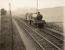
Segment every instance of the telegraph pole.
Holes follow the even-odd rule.
[[[9,3],[9,9],[11,18],[12,18],[11,7],[11,3]]]
[[[12,37],[11,35],[12,39],[12,45],[11,49],[13,50],[13,28],[12,17],[11,7],[11,3],[9,3],[9,7],[10,15],[9,13],[11,21],[11,26],[10,24],[11,29]]]
[[[37,13],[38,11],[38,0],[37,1]]]

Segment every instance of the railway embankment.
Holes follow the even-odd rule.
[[[11,25],[14,23],[10,20],[12,19],[8,16],[1,16],[1,26],[0,39],[0,50],[26,50],[26,49],[19,34],[18,35],[18,31],[14,25]],[[12,23],[11,24],[11,22],[12,22]]]

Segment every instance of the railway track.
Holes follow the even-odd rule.
[[[46,28],[42,29],[38,29],[38,30],[34,28],[28,24],[28,26],[33,28],[35,30],[40,34],[42,35],[49,40],[59,47],[59,48],[63,49],[64,41],[64,39],[63,35],[57,33],[52,31],[51,29],[50,31],[48,27],[48,29]]]
[[[57,45],[59,48],[63,49],[63,44],[64,44],[64,41],[63,41],[63,36],[60,35],[60,34],[58,35],[57,33],[57,36],[59,36],[59,37],[57,37],[55,35],[53,35],[53,33],[50,31],[46,29],[43,30],[43,29],[38,29],[38,30],[34,28],[31,28],[38,32],[40,34],[55,44],[54,44]],[[59,37],[62,37],[61,39]],[[29,26],[30,28],[31,26]],[[60,35],[60,36],[59,35]],[[62,40],[61,40],[62,39]]]
[[[64,39],[64,37],[63,32],[60,32],[53,29],[49,28],[45,26],[43,30],[43,28],[41,29],[40,30],[41,31],[45,33],[47,33],[56,38],[60,40],[61,41],[65,42]],[[28,26],[29,26],[33,28],[33,27],[28,24]],[[36,29],[35,26],[34,29]],[[25,20],[25,22],[26,22],[26,21]],[[38,30],[38,31],[39,31],[39,30]]]
[[[54,32],[52,29],[49,28],[45,28],[45,30],[47,30],[50,33],[51,32],[51,35],[55,36],[57,38],[63,41],[64,36],[62,32]],[[52,31],[52,32],[51,31]]]
[[[63,44],[63,42],[57,38],[52,36],[53,35],[46,33],[48,32],[43,33],[42,31],[36,30],[33,28],[32,28],[24,22],[19,19],[16,19],[16,20],[18,23],[24,25],[22,26],[23,28],[34,40],[42,49],[43,50],[63,50],[62,44],[63,46],[62,42]],[[54,42],[54,40],[55,40],[55,41]],[[59,44],[61,45],[58,45]]]
[[[56,35],[58,36],[52,35],[53,33],[46,30],[41,30],[42,33],[40,34],[45,35],[45,37],[56,45],[60,48],[63,49],[64,41],[63,42],[64,39],[62,37],[62,41],[59,37],[58,39],[57,36],[60,37],[62,36]],[[43,34],[44,33],[46,34]]]
[[[60,40],[65,42],[64,40],[64,36],[63,32],[60,32],[53,29],[49,28],[45,26],[43,30],[43,28],[39,30],[45,32],[46,34],[46,32],[56,38]],[[33,27],[28,24],[29,26],[33,28]],[[36,29],[35,27],[34,29]],[[25,22],[26,22],[26,21],[25,20]]]

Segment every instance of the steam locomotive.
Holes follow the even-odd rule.
[[[44,27],[46,23],[45,20],[42,20],[43,17],[40,13],[40,12],[36,13],[27,13],[26,16],[26,22],[27,20],[29,24],[35,27],[42,28]]]

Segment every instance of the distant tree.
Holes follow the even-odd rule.
[[[4,15],[6,15],[6,11],[7,12],[3,7],[1,10],[1,16]]]

